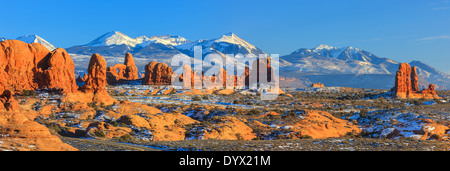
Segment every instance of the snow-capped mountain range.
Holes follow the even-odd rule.
[[[145,47],[151,44],[157,44],[157,43],[166,45],[175,46],[186,43],[190,42],[190,41],[184,38],[179,36],[175,36],[167,35],[147,37],[148,36],[142,36],[134,38],[132,38],[122,33],[117,31],[113,31],[105,34],[101,36],[89,43],[84,46],[87,46],[92,47],[107,46],[111,46],[116,45],[114,46],[124,45],[132,47],[140,46],[141,47]]]
[[[381,58],[369,52],[352,47],[347,47],[339,48],[326,45],[321,45],[312,49],[303,48],[299,49],[288,55],[280,57],[285,64],[281,69],[280,75],[288,77],[295,74],[300,79],[315,82],[321,82],[329,86],[341,86],[363,88],[382,88],[387,89],[394,86],[394,79],[400,63],[388,58]],[[441,89],[445,89],[450,87],[450,75],[441,72],[434,68],[419,61],[413,61],[408,64],[418,67],[418,74],[421,78],[420,87],[425,88],[430,83],[434,83]]]
[[[87,54],[98,53],[102,55],[118,55],[122,54],[124,50],[134,52],[137,57],[148,57],[152,55],[148,53],[170,49],[174,52],[185,54],[192,57],[194,52],[194,46],[202,46],[204,55],[213,52],[221,54],[234,53],[239,52],[237,53],[247,54],[251,53],[256,54],[264,53],[263,51],[242,39],[233,33],[228,33],[223,35],[219,38],[208,40],[200,40],[194,41],[188,40],[184,37],[168,35],[146,37],[148,36],[143,36],[132,38],[118,31],[114,31],[105,34],[99,37],[87,44],[68,48],[68,53],[83,54]],[[152,52],[149,52],[150,48]]]
[[[221,54],[236,54],[240,53],[244,55],[249,54],[264,54],[266,53],[253,45],[242,39],[233,33],[227,33],[219,38],[208,40],[199,40],[194,42],[190,42],[186,43],[176,46],[176,48],[182,51],[191,56],[193,55],[194,51],[194,46],[201,46],[203,50],[203,55],[213,52]]]
[[[395,75],[400,63],[391,59],[379,57],[367,51],[352,47],[344,47],[340,48],[323,44],[313,48],[301,48],[288,55],[280,56],[280,76],[285,77],[294,77],[304,85],[308,85],[313,82],[321,82],[328,86],[340,86],[360,88],[377,88],[388,89],[393,87]],[[217,53],[223,57],[227,54],[266,54],[264,51],[239,37],[233,33],[228,33],[214,39],[192,41],[182,37],[170,35],[154,36],[143,36],[132,38],[118,31],[113,31],[105,34],[84,45],[74,46],[66,49],[74,60],[77,72],[83,72],[86,70],[91,54],[98,53],[106,58],[108,65],[114,65],[117,63],[123,63],[125,53],[129,52],[133,54],[138,68],[142,72],[145,65],[154,60],[169,63],[171,58],[177,54],[183,54],[192,57],[194,56],[194,46],[201,46],[203,50],[203,56],[212,53]],[[450,75],[443,73],[436,69],[419,61],[412,61],[409,65],[418,67],[418,73],[421,78],[419,83],[423,88],[429,83],[435,83],[439,89],[445,89],[450,88]],[[27,35],[16,39],[29,43],[37,42],[42,44],[50,50],[57,49],[53,45],[36,35]],[[0,38],[1,42],[6,39]]]
[[[378,57],[369,52],[352,47],[337,48],[323,44],[317,47],[309,49],[303,48],[299,49],[288,55],[280,57],[281,59],[286,61],[289,65],[283,69],[301,71],[305,73],[313,73],[346,74],[395,74],[398,68],[399,63],[387,58]]]
[[[75,59],[75,63],[78,60],[86,60],[88,56],[97,53],[107,58],[107,62],[113,65],[116,63],[121,63],[125,53],[128,52],[132,53],[135,58],[137,67],[143,68],[149,62],[153,60],[160,62],[170,63],[170,59],[175,55],[179,54],[183,54],[194,58],[194,46],[202,46],[203,57],[211,53],[219,54],[223,59],[226,58],[226,54],[235,54],[240,53],[244,55],[252,53],[255,54],[264,54],[266,53],[233,33],[228,33],[223,35],[218,38],[207,40],[202,40],[192,41],[183,37],[170,35],[156,36],[141,36],[133,38],[117,31],[107,33],[84,45],[75,46],[67,49],[68,53]],[[80,68],[80,70],[84,70],[84,68]]]

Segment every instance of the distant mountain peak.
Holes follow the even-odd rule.
[[[239,37],[235,34],[231,32],[224,34],[221,38],[215,39],[213,39],[215,43],[222,43],[222,42],[239,45],[243,47],[249,51],[250,52],[257,49],[254,45],[251,44]]]
[[[51,44],[47,41],[39,36],[35,35],[26,35],[24,36],[19,37],[15,40],[19,40],[22,41],[26,43],[39,43],[46,47],[48,50],[52,51],[56,49],[56,47],[55,46]]]
[[[236,36],[237,38],[236,34],[233,33],[233,32],[229,32],[225,34],[222,36],[235,37]]]
[[[118,31],[111,31],[113,32],[109,32],[99,37],[86,45],[87,46],[95,47],[98,46],[102,46],[121,45],[125,45],[135,47],[139,42],[135,39],[131,38],[123,33],[122,33]]]
[[[325,49],[330,50],[331,49],[335,49],[335,47],[324,44],[322,44],[317,47],[310,50],[320,50]]]

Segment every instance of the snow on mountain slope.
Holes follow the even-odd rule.
[[[26,35],[21,37],[20,37],[15,40],[17,40],[24,41],[22,42],[29,43],[39,43],[46,47],[48,50],[52,51],[56,49],[57,48],[42,38],[36,35]]]
[[[176,46],[176,48],[186,53],[187,55],[192,56],[194,52],[194,46],[202,46],[204,55],[214,52],[219,52],[223,54],[236,54],[240,53],[244,55],[249,54],[253,54],[257,55],[266,53],[253,45],[242,39],[233,33],[228,33],[223,35],[219,38],[208,40],[199,40],[194,42],[190,42]]]
[[[95,47],[102,46],[121,45],[125,45],[133,47],[135,47],[137,44],[142,43],[142,39],[137,39],[131,38],[128,36],[122,33],[117,31],[112,31],[114,32],[109,32],[99,37],[86,45],[86,46]]]
[[[398,68],[398,62],[396,62],[387,58],[381,58],[374,55],[369,52],[351,47],[338,48],[336,47],[325,45],[321,45],[311,49],[302,48],[295,51],[289,55],[283,56],[280,58],[287,62],[291,63],[291,65],[284,68],[286,70],[295,70],[304,72],[334,74],[394,74]]]
[[[373,63],[378,64],[384,62],[388,59],[386,58],[381,58],[374,55],[369,52],[352,47],[347,47],[339,48],[323,44],[315,48],[310,49],[302,48],[295,51],[291,54],[289,55],[302,56],[304,57],[309,56],[317,56],[328,57],[337,59],[342,60],[356,60]]]
[[[420,61],[413,61],[409,63],[411,66],[415,66],[418,68],[417,70],[419,77],[425,79],[428,83],[432,83],[437,85],[438,87],[438,89],[446,89],[450,88],[450,75],[442,72]],[[426,87],[428,85],[422,85]]]
[[[136,46],[145,47],[151,44],[155,44],[158,43],[166,45],[175,46],[185,43],[190,42],[190,41],[182,37],[178,36],[167,35],[147,37],[148,36],[142,36],[134,38],[132,38],[122,33],[117,31],[113,31],[105,34],[101,36],[89,43],[84,46],[88,46],[93,47],[106,46],[110,46],[117,45],[115,46],[124,45],[135,48]]]
[[[326,45],[322,45],[311,49],[303,48],[299,49],[288,55],[280,57],[280,61],[290,64],[281,67],[280,75],[288,77],[296,76],[301,80],[307,80],[313,82],[320,82],[335,86],[343,86],[363,88],[365,87],[376,88],[386,88],[394,84],[392,79],[395,75],[399,67],[400,63],[391,59],[378,57],[370,52],[351,47],[338,48]],[[418,67],[418,73],[421,81],[421,85],[427,85],[430,83],[436,84],[439,89],[445,89],[450,86],[450,76],[440,71],[419,61],[414,61],[409,64]]]
[[[191,42],[191,41],[179,36],[165,35],[161,35],[163,36],[153,36],[149,38],[148,38],[144,36],[142,43],[138,44],[138,46],[145,47],[151,44],[155,44],[158,43],[166,45],[175,46]]]
[[[132,53],[134,57],[147,58],[151,58],[156,60],[161,59],[169,59],[173,56],[177,54],[181,54],[182,53],[173,47],[175,45],[179,45],[186,42],[191,42],[183,37],[177,36],[173,36],[169,35],[146,37],[148,36],[143,36],[132,38],[122,33],[117,31],[113,31],[105,34],[97,38],[89,43],[85,45],[71,47],[66,50],[71,54],[84,55],[91,55],[97,53],[103,56],[108,56],[123,57],[126,52]]]

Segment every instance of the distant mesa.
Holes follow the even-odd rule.
[[[412,98],[440,99],[438,98],[440,98],[436,93],[434,84],[430,84],[427,89],[425,89],[421,91],[419,89],[419,78],[417,72],[417,67],[410,68],[412,67],[407,63],[403,63],[399,65],[399,69],[396,74],[394,91],[395,91],[394,97],[403,99]]]

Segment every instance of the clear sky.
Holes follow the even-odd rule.
[[[0,37],[13,39],[26,34],[37,34],[56,46],[66,48],[76,45],[86,44],[105,33],[111,31],[120,31],[132,37],[172,34],[184,37],[191,40],[216,38],[228,32],[232,32],[270,54],[286,55],[300,48],[312,48],[322,44],[326,44],[338,47],[350,46],[369,51],[378,56],[390,58],[399,62],[409,62],[413,60],[420,60],[446,73],[450,73],[450,0],[269,0],[167,0],[161,1],[141,0],[65,0],[61,1],[47,0],[0,0],[2,16],[0,20]]]

